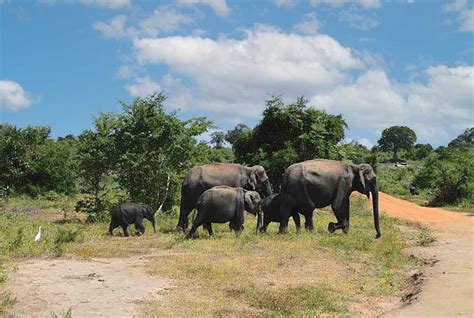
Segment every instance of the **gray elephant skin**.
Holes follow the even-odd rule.
[[[268,225],[272,222],[276,222],[280,223],[281,219],[281,213],[280,208],[281,202],[279,192],[263,199],[262,198],[261,207],[263,214],[263,224],[259,231],[266,232]],[[300,229],[300,217],[298,211],[293,211],[291,214],[298,232]],[[305,216],[306,220],[308,220],[308,216]],[[310,216],[312,220],[312,212]]]
[[[225,223],[230,222],[229,227],[235,231],[237,236],[242,232],[244,221],[244,210],[258,216],[257,225],[257,230],[261,225],[262,215],[260,207],[261,198],[258,192],[246,190],[240,187],[236,188],[225,186],[217,186],[203,192],[199,198],[197,204],[197,214],[194,220],[190,231],[187,236],[188,239],[195,237],[196,231],[199,226],[205,224],[210,236],[213,236],[212,223]]]
[[[369,198],[372,193],[374,222],[377,239],[381,236],[379,223],[378,194],[376,175],[370,165],[366,164],[354,165],[339,161],[317,159],[294,164],[287,168],[283,176],[281,204],[282,219],[280,225],[280,233],[287,232],[288,218],[294,210],[303,211],[303,214],[308,214],[316,208],[321,208],[330,205],[337,219],[337,223],[330,222],[327,229],[332,233],[336,230],[341,229],[348,234],[349,226],[350,195],[354,190],[364,194]]]
[[[155,216],[155,210],[150,206],[145,204],[125,203],[119,205],[111,210],[111,222],[109,227],[109,231],[110,235],[113,235],[113,231],[116,227],[121,226],[123,230],[125,236],[129,237],[128,228],[129,224],[134,224],[138,235],[145,233],[145,228],[143,225],[143,218],[148,219],[152,224],[155,233],[156,232],[154,214]]]
[[[188,216],[196,206],[197,201],[200,195],[205,191],[213,187],[222,185],[236,188],[241,187],[245,189],[260,192],[264,197],[272,194],[271,184],[264,168],[258,165],[250,167],[232,163],[220,163],[193,167],[184,178],[181,190],[181,200],[179,220],[177,227],[177,231],[184,231],[188,226]]]

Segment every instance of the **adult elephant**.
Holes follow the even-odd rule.
[[[227,186],[236,188],[240,187],[249,190],[261,192],[262,196],[267,196],[272,194],[271,184],[264,168],[259,165],[249,167],[238,164],[230,163],[218,163],[193,167],[184,178],[181,191],[181,204],[180,209],[179,222],[176,229],[183,232],[188,226],[188,216],[196,206],[197,201],[200,195],[205,191],[215,186]]]
[[[336,230],[341,229],[347,234],[349,230],[349,215],[350,205],[349,198],[352,191],[357,191],[370,197],[372,192],[374,222],[377,239],[381,236],[379,223],[378,194],[376,176],[371,166],[367,164],[354,165],[338,161],[315,159],[294,164],[287,168],[283,176],[281,206],[282,219],[280,223],[280,234],[287,231],[289,217],[293,211],[298,210],[305,214],[310,214],[316,208],[321,208],[330,205],[337,219],[337,223],[330,222],[327,229],[332,233]],[[310,227],[313,227],[311,219]]]

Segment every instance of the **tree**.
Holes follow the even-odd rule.
[[[411,155],[411,158],[415,160],[421,160],[429,156],[432,151],[433,151],[433,146],[432,148],[431,144],[427,143],[428,144],[417,144],[413,147]]]
[[[417,139],[416,135],[414,131],[408,127],[404,126],[392,126],[392,127],[384,129],[378,143],[382,151],[386,151],[393,152],[393,160],[396,161],[398,160],[398,153],[401,149],[408,151],[412,148]]]
[[[205,132],[210,128],[212,123],[203,117],[199,117],[184,121],[179,120],[175,112],[166,114],[163,103],[167,98],[161,93],[151,95],[146,98],[136,98],[132,104],[121,103],[123,111],[117,118],[117,124],[113,133],[114,143],[116,154],[116,168],[117,179],[120,184],[128,193],[133,202],[141,202],[150,204],[158,210],[162,208],[170,209],[178,194],[184,173],[197,162],[201,161],[201,154],[196,146],[197,142],[195,137]]]
[[[309,106],[307,100],[300,96],[294,103],[285,105],[281,97],[277,96],[268,100],[261,121],[252,129],[244,125],[239,125],[227,132],[227,140],[232,146],[237,161],[247,164],[259,164],[264,166],[272,182],[277,187],[281,182],[281,175],[286,168],[295,162],[318,158],[336,159],[338,155],[337,144],[344,139],[344,131],[346,124],[340,115],[336,116],[327,114],[323,111],[318,110]]]
[[[211,139],[210,143],[214,145],[214,148],[219,149],[223,148],[223,145],[225,141],[226,136],[224,132],[220,131],[216,131],[211,134]]]
[[[453,148],[458,148],[462,147],[469,148],[474,148],[474,127],[470,128],[466,128],[464,132],[454,139],[448,144],[448,147]]]
[[[347,160],[353,163],[358,164],[363,163],[367,163],[371,157],[371,151],[366,147],[354,140],[350,142],[339,146],[339,152],[340,160]]]
[[[78,202],[75,209],[79,211],[83,210],[89,213],[88,218],[89,221],[98,221],[103,217],[103,213],[106,207],[106,198],[107,192],[106,190],[107,180],[114,168],[116,159],[114,139],[113,134],[118,121],[114,114],[102,114],[94,120],[95,131],[86,130],[79,135],[78,164],[78,168],[81,179],[82,191],[90,196]]]

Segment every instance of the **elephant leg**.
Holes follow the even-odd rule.
[[[204,226],[207,230],[209,234],[209,236],[213,237],[211,236],[213,236],[213,232],[212,225],[211,223],[206,223],[208,224],[204,224]]]
[[[350,223],[350,205],[349,196],[345,201],[343,207],[343,212],[344,222],[342,230],[346,235],[349,231]]]
[[[305,219],[305,229],[309,231],[313,231],[314,230],[313,217],[313,210],[309,209],[308,209],[304,211]]]
[[[195,207],[182,201],[180,208],[180,211],[178,224],[176,228],[176,231],[181,232],[187,229],[188,225],[188,217],[194,208]]]
[[[153,218],[152,216],[150,219],[149,217],[149,221],[153,224],[152,225],[154,232],[155,233],[156,233],[155,220],[154,216]]]
[[[190,230],[190,231],[186,237],[187,239],[191,239],[196,237],[196,234],[197,228],[203,224],[204,224],[204,219],[201,213],[200,214],[198,210],[198,213],[196,217],[193,222],[193,224]]]
[[[333,206],[332,208],[338,222],[336,223],[330,222],[328,225],[328,231],[331,233],[339,229],[343,229],[349,228],[348,221],[346,218],[346,209],[348,212],[349,206],[349,198],[347,195],[347,198],[344,198],[339,206]],[[346,233],[348,232],[343,232]]]
[[[265,220],[261,229],[260,228],[260,232],[265,233],[266,233],[267,228],[270,222],[271,221]]]
[[[139,236],[144,234],[145,232],[145,228],[142,222],[138,222],[140,223],[135,223],[136,234]]]
[[[288,232],[288,224],[289,218],[293,209],[293,207],[289,204],[282,198],[280,207],[281,211],[280,217],[281,216],[280,222],[279,233],[280,234],[284,234]]]
[[[293,220],[295,224],[296,230],[299,234],[300,231],[301,225],[300,215],[298,211],[293,211],[292,216]]]
[[[125,237],[129,237],[130,236],[128,230],[128,225],[122,225],[122,227],[124,234]]]
[[[112,220],[109,227],[109,233],[112,237],[113,235],[113,231],[117,226]]]

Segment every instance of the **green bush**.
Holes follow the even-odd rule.
[[[462,149],[440,148],[436,153],[432,154],[425,160],[423,168],[419,171],[414,180],[415,185],[423,189],[429,188],[433,190],[433,196],[430,202],[433,205],[458,204],[462,202],[474,202],[473,196],[474,194],[474,158],[468,150]]]

